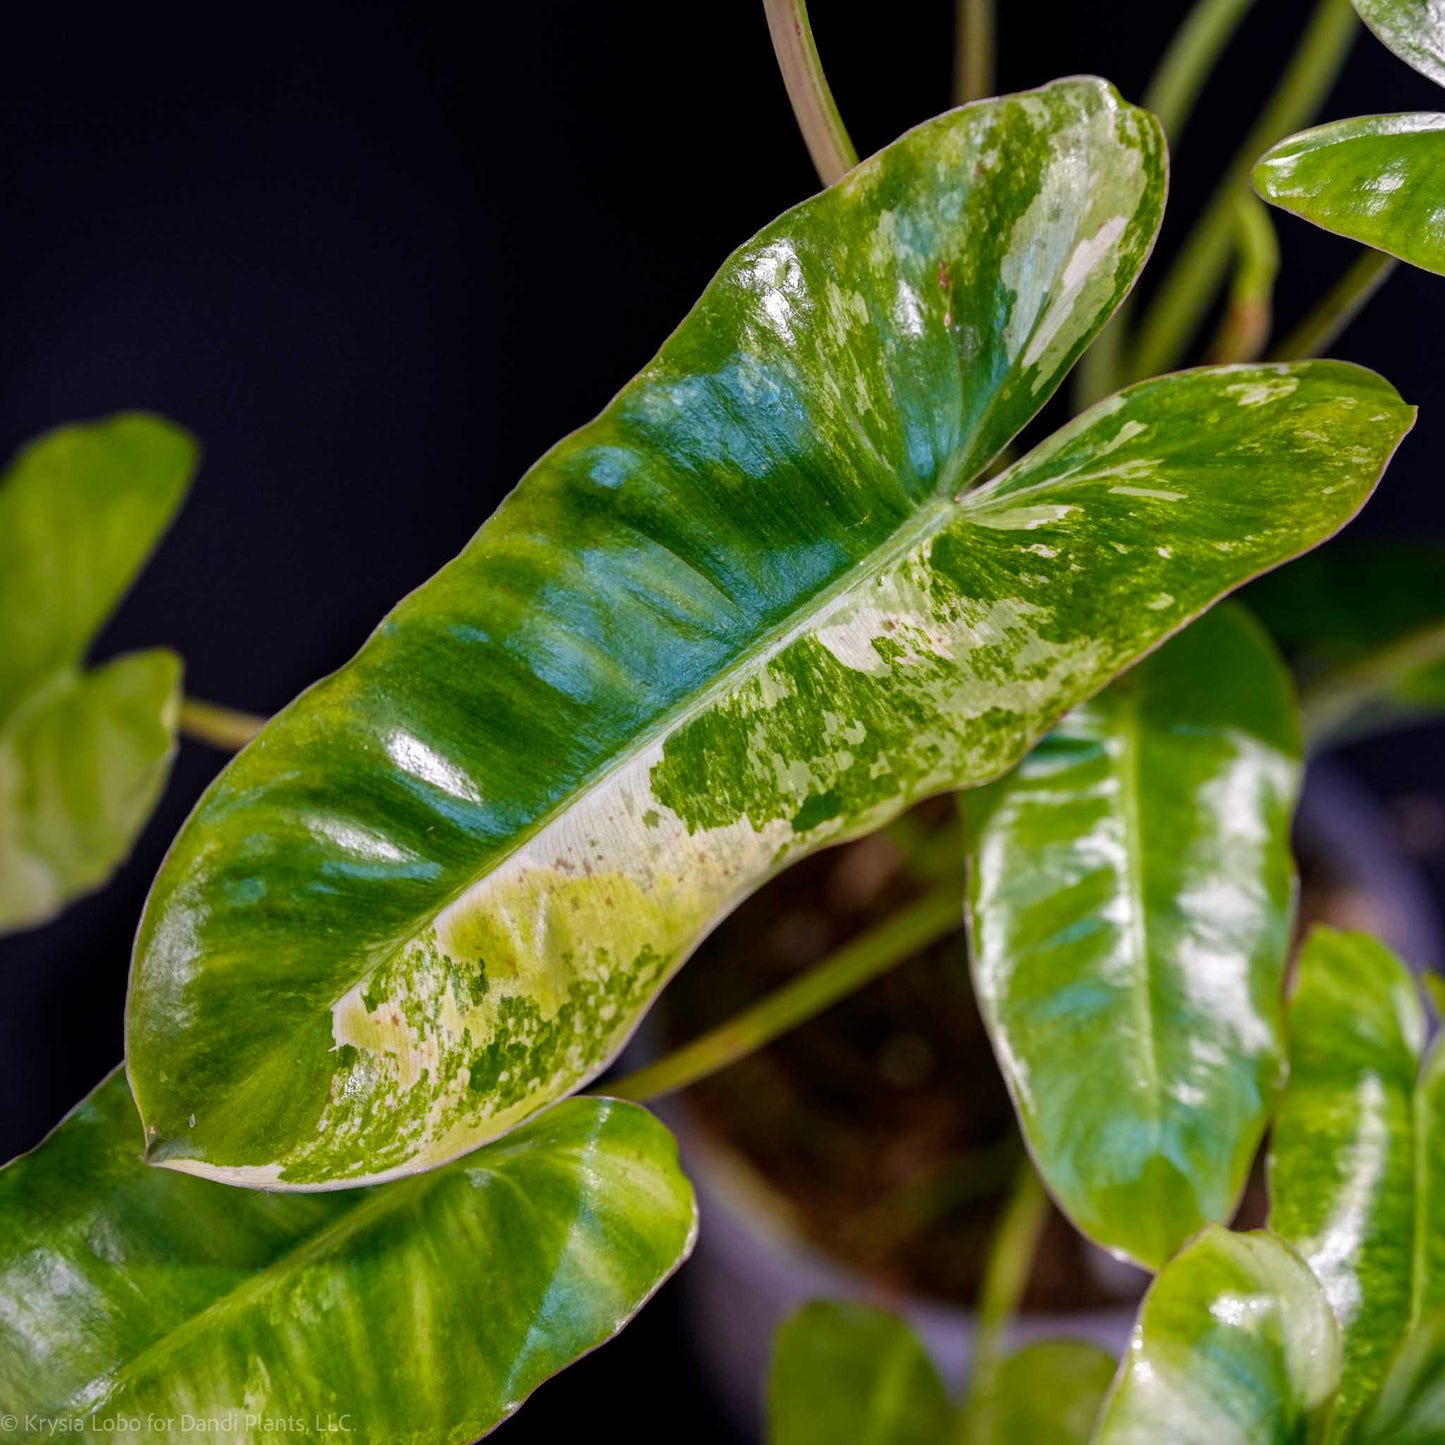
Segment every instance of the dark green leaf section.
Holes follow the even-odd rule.
[[[1354,0],[1355,9],[1376,36],[1402,59],[1438,84],[1445,85],[1445,11],[1436,0]]]
[[[90,672],[82,666],[90,644],[138,575],[183,499],[197,458],[192,440],[155,416],[130,414],[49,433],[20,452],[0,478],[0,932],[44,923],[73,898],[102,884],[128,853],[168,777],[179,706],[180,661],[161,650],[126,655]]]
[[[1395,1357],[1378,1398],[1343,1439],[1350,1445],[1445,1445],[1445,1312],[1434,1313],[1407,1339]]]
[[[462,1164],[376,1190],[280,1195],[234,1189],[147,1166],[140,1160],[140,1125],[123,1077],[117,1071],[35,1151],[0,1172],[0,1409],[22,1416],[34,1412],[87,1438],[133,1439],[124,1422],[152,1415],[175,1422],[160,1438],[285,1442],[320,1418],[342,1420],[356,1445],[465,1445],[510,1413],[540,1382],[616,1332],[687,1253],[693,1236],[694,1204],[669,1133],[644,1110],[605,1099],[572,1100]]]
[[[1266,153],[1254,171],[1254,184],[1263,198],[1320,226],[1437,273],[1445,273],[1445,114],[1416,113],[1355,118],[1318,127],[1291,137]]]
[[[1341,1429],[1377,1390],[1390,1359],[1410,1325],[1414,1309],[1417,1214],[1415,1095],[1425,1025],[1415,985],[1407,969],[1381,944],[1369,936],[1316,929],[1302,950],[1290,1013],[1290,1080],[1273,1127],[1269,1172],[1271,1195],[1270,1228],[1297,1249],[1319,1278],[1341,1327],[1345,1361],[1337,1418]]]
[[[966,484],[1045,399],[1131,282],[1151,242],[1163,197],[1163,155],[1156,125],[1098,81],[1071,81],[952,113],[919,128],[741,248],[657,358],[597,420],[549,452],[456,561],[397,608],[353,662],[291,705],[217,781],[176,843],[141,924],[127,1021],[130,1065],[154,1160],[242,1183],[303,1186],[376,1179],[432,1166],[498,1135],[599,1072],[706,929],[765,878],[809,850],[881,824],[917,797],[997,777],[1060,715],[1231,588],[1340,527],[1365,498],[1412,415],[1378,377],[1334,364],[1202,372],[1148,384],[1105,404],[1004,475],[969,492]]]
[[[947,1445],[954,1435],[953,1411],[935,1368],[911,1328],[895,1315],[865,1306],[816,1301],[805,1306],[781,1325],[776,1335],[767,1406],[769,1445],[833,1445],[844,1440],[853,1445]]]
[[[1300,677],[1312,741],[1339,742],[1384,728],[1445,713],[1445,546],[1438,542],[1355,542],[1344,538],[1262,578],[1247,590],[1245,599],[1290,656]]]
[[[1309,1445],[1323,1438],[1339,1377],[1340,1354],[1336,1323],[1311,1271],[1289,1247],[1265,1232],[1235,1234],[1213,1225],[1159,1274],[1146,1297],[1134,1335],[1095,1437],[1097,1445]]]
[[[1294,903],[1290,823],[1301,768],[1290,680],[1268,638],[1243,609],[1229,604],[1210,613],[1060,724],[1011,775],[965,799],[970,851],[969,911],[975,990],[1040,1173],[1075,1223],[1098,1242],[1156,1270],[1205,1224],[1231,1215],[1262,1134],[1282,1070],[1282,978]]]
[[[1061,1339],[1040,1341],[1015,1352],[1000,1366],[985,1421],[981,1421],[978,1433],[969,1437],[967,1445],[1021,1445],[1032,1441],[1042,1445],[1090,1445],[1100,1410],[1115,1373],[1116,1363],[1110,1353],[1088,1342]]]

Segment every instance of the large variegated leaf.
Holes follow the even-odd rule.
[[[290,706],[217,781],[176,843],[141,924],[127,1026],[130,1065],[154,1160],[242,1182],[320,1186],[425,1168],[497,1135],[600,1071],[704,931],[762,880],[802,853],[881,823],[918,797],[996,776],[1056,717],[1231,587],[1323,538],[1360,506],[1411,415],[1378,377],[1340,366],[1200,372],[1117,397],[987,486],[963,489],[1048,394],[1128,285],[1151,240],[1163,190],[1158,129],[1100,82],[1074,81],[952,113],[922,127],[768,229],[731,259],[661,354],[597,420],[547,454],[458,560],[396,609],[353,662]]]
[[[168,777],[179,710],[180,660],[163,649],[131,654],[90,672],[83,667],[85,653],[144,565],[184,497],[195,462],[195,446],[186,435],[158,418],[133,414],[53,431],[21,451],[0,479],[0,932],[43,923],[73,898],[102,884],[128,853]]]
[[[616,1333],[687,1253],[695,1230],[693,1198],[668,1131],[639,1107],[598,1099],[575,1099],[462,1164],[377,1189],[308,1195],[248,1192],[147,1167],[140,1158],[140,1125],[123,1077],[117,1071],[35,1151],[0,1172],[0,1411],[46,1419],[48,1432],[134,1440],[139,1418],[150,1438],[282,1439],[295,1425],[272,1430],[245,1418],[326,1421],[359,1445],[465,1445],[513,1411],[541,1381]]]
[[[1282,982],[1294,899],[1289,827],[1301,768],[1290,678],[1268,639],[1241,607],[1219,607],[1064,721],[1006,778],[965,798],[970,848],[969,911],[975,991],[1040,1173],[1065,1210],[1095,1241],[1155,1269],[1205,1224],[1231,1215],[1267,1120],[1282,1065]]]
[[[1410,65],[1439,84],[1445,85],[1445,7],[1437,0],[1353,0],[1355,10],[1378,38]]]
[[[1115,1372],[1115,1359],[1097,1345],[1075,1339],[1040,1340],[1019,1350],[1002,1362],[985,1405],[973,1420],[963,1445],[1021,1445],[1032,1441],[1042,1445],[1088,1445]]]
[[[1318,127],[1293,136],[1267,152],[1254,171],[1254,184],[1263,198],[1332,232],[1342,234],[1430,271],[1445,273],[1445,114],[1417,113],[1354,118]]]
[[[1317,743],[1343,741],[1372,731],[1445,714],[1445,547],[1438,541],[1356,543],[1346,538],[1276,571],[1248,588],[1246,599],[1291,658],[1299,674],[1306,706],[1307,740]]]
[[[1095,1437],[1097,1445],[1311,1445],[1323,1438],[1339,1377],[1340,1350],[1336,1323],[1311,1271],[1289,1247],[1266,1233],[1234,1234],[1213,1225],[1159,1274],[1146,1297],[1128,1350]]]
[[[1377,1398],[1343,1438],[1350,1445],[1445,1445],[1445,1312],[1436,1311],[1410,1335],[1395,1356]]]
[[[954,1413],[936,1369],[908,1324],[891,1313],[861,1305],[816,1301],[806,1305],[778,1327],[767,1397],[768,1445],[832,1445],[845,1440],[852,1445],[946,1445],[955,1436]]]
[[[1369,936],[1316,929],[1302,951],[1296,988],[1290,1007],[1290,1079],[1273,1128],[1269,1169],[1272,1230],[1295,1246],[1319,1278],[1341,1327],[1345,1359],[1337,1423],[1342,1429],[1376,1389],[1413,1316],[1417,1217],[1414,1101],[1425,1025],[1414,982],[1406,968],[1381,944]]]

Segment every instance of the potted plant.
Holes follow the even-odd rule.
[[[974,1005],[1000,1072],[961,1089],[981,1126],[960,1175],[1011,1181],[989,1246],[971,1255],[981,1292],[971,1377],[960,1411],[902,1321],[862,1306],[811,1305],[780,1334],[768,1416],[779,1445],[806,1440],[1423,1440],[1440,1432],[1440,1082],[1413,976],[1364,934],[1315,930],[1284,1001],[1296,893],[1290,835],[1306,744],[1439,702],[1439,589],[1378,587],[1340,620],[1325,601],[1369,563],[1340,550],[1245,592],[1274,631],[1228,595],[1328,540],[1361,509],[1415,417],[1386,379],[1316,355],[1384,273],[1371,259],[1264,361],[1275,258],[1267,213],[1241,189],[1261,151],[1310,118],[1351,38],[1349,6],[1324,0],[1258,129],[1145,310],[1128,307],[1164,212],[1168,143],[1243,6],[1199,0],[1145,109],[1089,76],[990,99],[987,7],[964,5],[962,102],[859,164],[828,90],[801,2],[766,0],[782,70],[824,187],[738,249],[655,358],[596,419],[548,451],[454,561],[390,612],[354,659],[264,724],[182,698],[176,660],[158,651],[88,670],[87,648],[180,505],[196,454],[177,427],[140,413],[57,431],[23,451],[0,482],[1,923],[32,926],[107,876],[148,814],[180,727],[242,747],[175,838],[138,927],[123,1065],[0,1181],[0,1432],[277,1439],[303,1432],[462,1443],[503,1422],[541,1381],[615,1334],[691,1251],[698,1213],[670,1134],[643,1103],[714,1072],[915,956],[937,974],[921,999]],[[766,948],[764,884],[795,880],[779,926],[833,887],[853,937],[704,1037],[593,1089],[692,952],[715,929],[723,960]],[[1081,1239],[1154,1275],[1123,1357],[1058,1339],[1007,1352],[1050,1198]],[[1260,191],[1341,227],[1382,209],[1332,199],[1330,180],[1383,197],[1415,239],[1360,231],[1429,266],[1431,151],[1328,160],[1333,135],[1266,155]],[[1442,49],[1429,8],[1404,0],[1366,17],[1408,56]],[[1264,1229],[1229,1232],[1266,1129],[1273,1128]],[[1015,444],[1077,364],[1077,416],[1033,445]],[[1207,367],[1176,372],[1225,281],[1230,289]],[[928,954],[967,915],[972,976]],[[901,1079],[936,1042],[918,1031],[882,1060]],[[1052,1255],[1066,1271],[1093,1257],[1068,1234]],[[1281,642],[1307,685],[1298,703]]]

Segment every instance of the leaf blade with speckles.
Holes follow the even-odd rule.
[[[1445,86],[1445,10],[1430,0],[1353,0],[1354,8],[1371,31],[1400,58],[1424,75]]]
[[[1294,898],[1290,825],[1301,769],[1290,678],[1268,639],[1241,607],[1218,607],[1063,722],[1006,779],[964,797],[970,851],[969,918],[975,992],[1040,1174],[1073,1221],[1101,1245],[1157,1270],[1202,1226],[1231,1216],[1262,1135],[1282,1071],[1282,983]]]
[[[1264,199],[1325,229],[1350,238],[1437,274],[1445,274],[1445,116],[1431,112],[1354,118],[1317,127],[1288,138],[1267,152],[1255,167],[1253,184]]]
[[[0,933],[45,923],[75,898],[102,885],[129,852],[164,786],[174,751],[180,700],[180,659],[161,650],[130,654],[86,670],[84,655],[141,570],[184,498],[196,460],[192,439],[157,417],[129,414],[48,433],[19,452],[0,479]]]
[[[668,1131],[639,1107],[595,1098],[572,1100],[463,1164],[374,1190],[303,1194],[239,1190],[149,1167],[140,1160],[140,1123],[119,1070],[75,1110],[39,1148],[0,1171],[0,1403],[15,1415],[38,1414],[91,1438],[135,1438],[124,1422],[153,1416],[176,1423],[148,1432],[178,1442],[205,1430],[226,1438],[285,1439],[300,1426],[238,1428],[243,1413],[306,1422],[331,1418],[357,1442],[465,1445],[513,1411],[540,1382],[615,1334],[686,1255],[695,1229],[693,1198]]]
[[[1342,1430],[1378,1388],[1392,1355],[1415,1315],[1417,1200],[1415,1098],[1425,1023],[1413,978],[1388,949],[1370,936],[1317,928],[1300,953],[1297,983],[1289,1008],[1290,1076],[1273,1128],[1269,1161],[1270,1229],[1293,1245],[1318,1276],[1341,1326],[1344,1366],[1337,1417]]]
[[[1157,225],[1164,169],[1156,123],[1087,79],[956,111],[918,129],[741,248],[662,352],[600,417],[544,457],[458,559],[393,612],[354,661],[296,701],[218,779],[171,850],[138,936],[127,1024],[129,1066],[156,1161],[242,1183],[331,1187],[428,1168],[498,1135],[599,1072],[707,927],[773,872],[809,850],[879,825],[918,797],[997,776],[1052,720],[1232,587],[1322,539],[1360,506],[1411,416],[1379,378],[1338,364],[1194,374],[1115,398],[1003,476],[961,492],[1056,384],[1134,278]]]
[[[1288,1246],[1266,1233],[1233,1234],[1213,1225],[1159,1273],[1145,1298],[1134,1333],[1095,1436],[1096,1445],[1309,1445],[1323,1438],[1339,1375],[1338,1329],[1317,1280]]]

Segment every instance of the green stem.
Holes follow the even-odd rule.
[[[1254,0],[1198,0],[1176,31],[1146,90],[1142,105],[1156,115],[1161,122],[1172,151],[1177,148],[1203,86]]]
[[[1178,145],[1205,82],[1253,0],[1198,0],[1177,30],[1148,85],[1143,104],[1160,119],[1171,149]],[[1116,390],[1122,381],[1123,360],[1134,304],[1132,297],[1126,298],[1083,359],[1076,373],[1074,399],[1079,412]]]
[[[953,97],[956,106],[989,97],[994,91],[995,16],[993,0],[956,0],[956,26]]]
[[[859,160],[839,113],[822,68],[810,26],[805,0],[763,0],[772,41],[794,114],[820,179],[825,186],[835,183]]]
[[[1130,349],[1128,380],[1144,379],[1170,370],[1182,359],[1218,290],[1230,258],[1238,196],[1247,193],[1255,160],[1274,143],[1306,124],[1322,104],[1346,58],[1356,32],[1356,17],[1349,0],[1320,0],[1313,17],[1274,94],[1219,183],[1202,216],[1175,259],[1141,321],[1136,342]]]
[[[1375,250],[1365,250],[1354,262],[1335,285],[1287,337],[1271,351],[1270,359],[1280,361],[1302,359],[1319,355],[1327,349],[1348,326],[1394,271],[1398,263],[1395,258]]]
[[[1299,720],[1307,751],[1318,751],[1324,744],[1342,741],[1350,735],[1352,719],[1372,702],[1386,699],[1393,683],[1401,676],[1445,662],[1445,626],[1431,625],[1415,631],[1355,662],[1338,667],[1300,688]]]
[[[1254,361],[1263,353],[1272,325],[1273,288],[1279,267],[1279,245],[1267,206],[1251,193],[1240,196],[1236,205],[1236,252],[1238,259],[1228,305],[1210,349],[1210,361],[1219,364]]]
[[[931,891],[849,943],[803,975],[679,1050],[599,1090],[609,1096],[644,1101],[680,1090],[737,1062],[961,926],[961,905],[957,886]]]
[[[179,721],[180,731],[193,739],[225,751],[235,752],[245,746],[265,724],[267,719],[187,696],[182,699]]]
[[[1048,1217],[1049,1201],[1030,1158],[1025,1157],[1016,1175],[1014,1185],[994,1232],[980,1296],[973,1373],[962,1423],[961,1445],[970,1445],[992,1436],[986,1424],[996,1395],[998,1375],[1004,1360],[1007,1331],[1019,1308],[1031,1274],[1038,1243]]]

